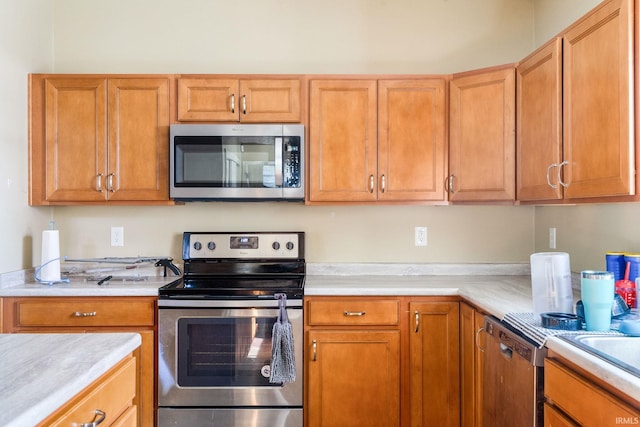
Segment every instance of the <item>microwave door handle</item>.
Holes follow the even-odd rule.
[[[275,140],[275,185],[279,188],[283,186],[283,137],[276,137]]]

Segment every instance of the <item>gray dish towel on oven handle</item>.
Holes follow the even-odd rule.
[[[272,354],[269,383],[290,383],[295,381],[296,377],[296,372],[292,326],[289,321],[286,309],[286,294],[278,293],[273,296],[279,300],[279,304],[278,317],[273,326],[272,335]]]

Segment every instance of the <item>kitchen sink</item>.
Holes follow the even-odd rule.
[[[640,377],[640,337],[620,336],[582,334],[578,335],[564,335],[559,337],[594,355],[636,376]]]

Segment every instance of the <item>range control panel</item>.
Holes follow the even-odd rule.
[[[185,232],[183,236],[183,260],[196,259],[304,259],[304,232],[251,232],[229,233],[201,232]]]

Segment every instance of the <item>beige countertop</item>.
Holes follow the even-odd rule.
[[[360,296],[391,296],[395,295],[420,296],[460,296],[476,306],[483,311],[502,319],[507,312],[533,312],[530,283],[530,276],[506,276],[502,275],[472,276],[450,276],[446,275],[436,276],[378,276],[368,275],[346,276],[316,276],[310,275],[306,277],[305,295],[310,296],[314,295],[339,296],[353,295]]]
[[[40,422],[78,393],[91,384],[126,356],[141,345],[141,336],[136,333],[93,333],[89,334],[0,334],[0,397],[0,425],[7,427],[17,427],[32,426]]]
[[[508,313],[528,313],[533,311],[529,270],[528,265],[520,264],[507,265],[499,264],[464,265],[444,264],[411,265],[395,264],[351,264],[347,265],[307,264],[305,295],[345,296],[349,295],[362,296],[459,296],[483,311],[501,319]],[[36,283],[14,283],[10,286],[0,286],[0,297],[19,296],[157,296],[158,288],[176,280],[176,276],[164,277],[154,276],[142,281],[110,280],[107,285],[98,286],[94,280],[74,279],[68,284],[45,285]],[[614,366],[556,338],[547,338],[546,346],[557,351],[563,356],[583,366],[597,377],[603,379],[630,396],[640,400],[640,382],[638,378],[618,369]],[[574,292],[574,304],[579,298],[579,292]]]

